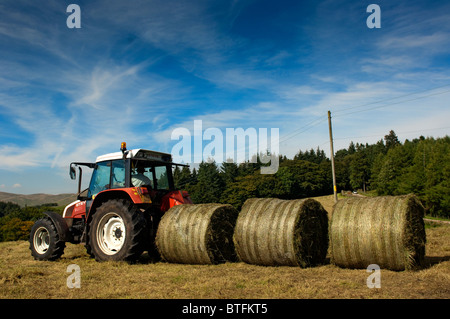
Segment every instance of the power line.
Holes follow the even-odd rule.
[[[409,96],[423,93],[450,86],[450,84],[446,84],[441,86],[417,92],[410,93],[391,98],[381,100],[364,104],[353,106],[338,110],[333,110],[333,114],[334,114],[357,108],[375,104],[377,104],[389,101],[398,99]],[[429,96],[434,95],[442,94],[450,91],[450,89],[446,91],[425,96],[421,97],[416,98],[418,99]],[[395,104],[402,103],[400,102],[396,102],[398,103],[393,103]],[[409,101],[411,100],[406,100]]]
[[[395,97],[364,104],[349,107],[339,110],[333,111],[333,117],[338,117],[351,114],[363,112],[386,107],[403,103],[417,100],[432,96],[443,94],[450,92],[450,89],[441,92],[433,93],[421,96],[415,98],[377,106],[371,108],[349,112],[345,112],[345,111],[354,109],[366,106],[377,104],[402,98],[431,91],[442,88],[450,86],[450,84],[446,84],[441,86],[417,92],[410,93]],[[327,120],[326,118],[321,116],[308,123],[300,128],[293,131],[285,135],[280,139],[279,144],[280,144],[302,133],[303,133]]]
[[[417,100],[432,96],[443,94],[450,92],[450,89],[445,91],[426,95],[411,99],[407,100],[403,100],[398,102],[386,104],[362,110],[354,111],[336,115],[333,116],[335,117],[339,117],[345,115],[369,111],[372,110],[386,107],[403,103]],[[366,105],[381,103],[379,102],[373,102],[375,103],[370,103],[362,106],[368,106]],[[357,107],[352,107],[355,108]],[[351,108],[346,108],[349,109]]]
[[[300,134],[327,120],[328,119],[324,118],[320,117],[321,118],[316,118],[316,119],[308,123],[300,128],[289,133],[283,136],[284,137],[280,139],[279,144],[280,144],[294,137],[295,136]]]

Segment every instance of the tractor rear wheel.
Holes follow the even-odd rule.
[[[45,216],[44,218],[37,220],[32,227],[29,240],[30,244],[30,248],[32,256],[37,260],[55,260],[59,258],[64,253],[65,243],[64,241],[61,241],[56,228],[51,219]]]
[[[97,261],[121,261],[119,260],[134,261],[142,254],[144,246],[144,238],[145,220],[140,211],[133,205],[126,201],[116,200],[111,200],[102,204],[96,211],[89,226],[89,230],[88,251],[94,256]]]

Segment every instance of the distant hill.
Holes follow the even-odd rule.
[[[76,194],[62,194],[54,195],[38,193],[39,194],[32,194],[28,195],[0,192],[0,201],[5,202],[10,202],[18,204],[22,207],[27,206],[35,206],[50,203],[56,203],[60,206],[65,206],[70,203],[76,200]]]

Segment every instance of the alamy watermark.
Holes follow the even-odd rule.
[[[367,17],[366,22],[367,27],[371,29],[376,28],[381,28],[381,10],[379,5],[375,4],[371,4],[367,7],[366,12],[368,13],[372,13]]]
[[[81,270],[79,265],[75,264],[71,264],[67,267],[66,271],[67,273],[71,273],[68,277],[66,281],[66,283],[67,287],[71,289],[76,288],[81,288]]]
[[[368,276],[366,283],[368,288],[381,288],[381,273],[380,266],[376,264],[372,264],[368,266],[366,271],[369,273],[373,273],[372,274]]]
[[[71,29],[76,28],[81,28],[81,7],[77,4],[69,4],[66,9],[66,12],[71,14],[66,18],[66,23],[67,27]],[[381,10],[379,4],[371,4],[366,7],[366,12],[371,14],[367,17],[366,22],[367,27],[371,29],[376,28],[381,28]]]
[[[67,6],[66,12],[71,14],[67,17],[66,22],[67,27],[71,29],[76,28],[81,28],[81,9],[79,5],[75,4],[71,4]]]
[[[194,129],[192,133],[188,128],[181,127],[174,129],[171,135],[171,140],[179,140],[173,147],[171,152],[175,161],[182,162],[186,164],[213,161],[217,163],[226,162],[233,162],[239,164],[247,161],[251,163],[256,163],[258,159],[263,164],[261,167],[261,174],[273,174],[278,171],[279,163],[279,128],[270,128],[270,146],[269,143],[269,129],[267,128],[234,128],[225,128],[225,135],[221,129],[212,127],[203,130],[203,124],[202,120],[194,120]]]

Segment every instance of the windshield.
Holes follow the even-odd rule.
[[[98,163],[92,175],[90,184],[89,188],[88,197],[91,197],[104,190],[109,188],[110,186],[110,180],[111,162],[107,161],[109,162],[104,162]]]

